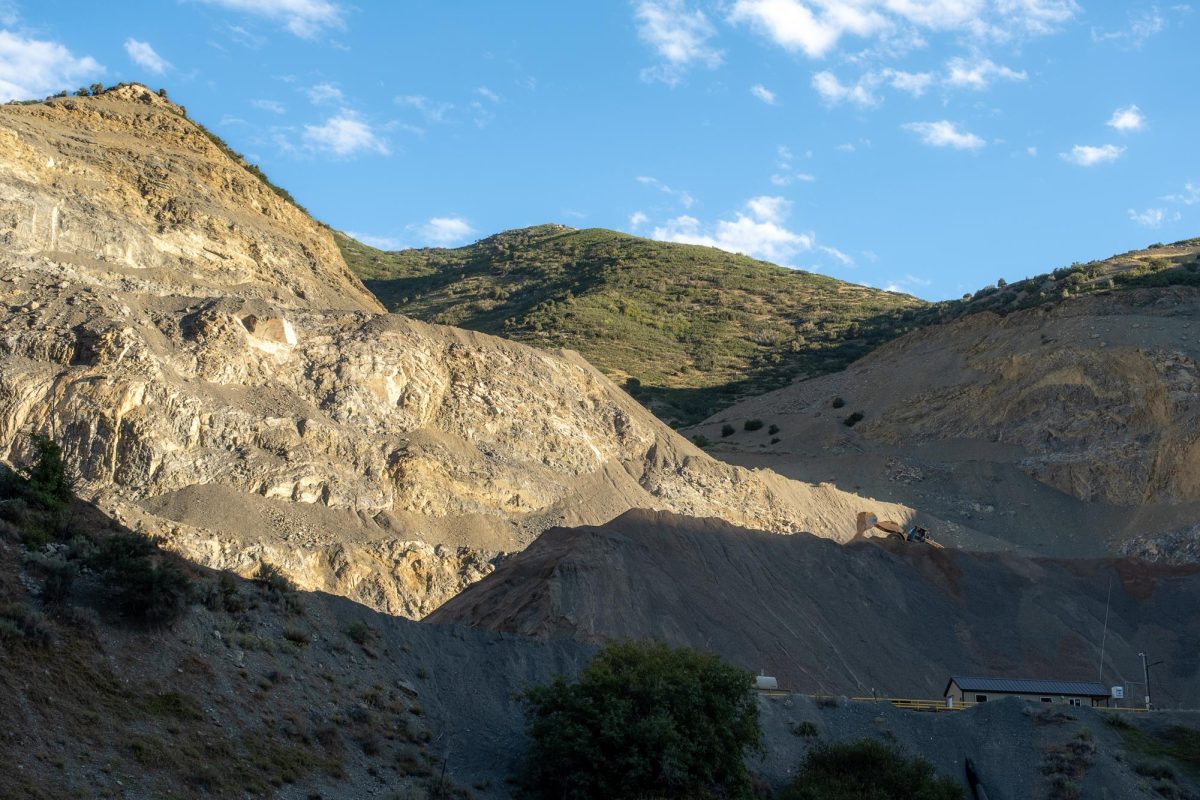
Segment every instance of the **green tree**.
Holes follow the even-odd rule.
[[[750,798],[751,784],[744,756],[762,746],[757,703],[749,673],[727,665],[718,657],[656,643],[623,642],[606,645],[572,684],[560,677],[550,684],[532,689],[524,696],[530,745],[522,779],[529,797],[559,800],[594,800],[619,798]]]
[[[72,486],[66,475],[61,448],[56,442],[44,436],[36,436],[33,441],[36,458],[35,463],[24,471],[30,493],[37,502],[49,510],[56,511],[64,509],[69,503],[73,495]]]
[[[874,739],[864,739],[856,742],[820,745],[809,752],[796,777],[781,793],[780,800],[963,800],[963,789],[951,779],[937,776],[932,765],[923,758],[908,758],[895,747]]]

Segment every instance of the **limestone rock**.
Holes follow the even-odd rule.
[[[304,588],[335,592],[396,614],[419,617],[490,570],[497,554],[521,548],[548,526],[603,522],[633,507],[647,507],[721,518],[754,528],[850,538],[859,501],[851,495],[717,462],[670,430],[577,355],[546,353],[491,337],[387,315],[346,268],[328,232],[233,160],[172,104],[136,86],[98,96],[0,107],[0,261],[8,310],[0,314],[0,456],[18,464],[30,456],[30,434],[45,433],[61,441],[80,490],[116,515],[203,563],[248,574],[268,560]],[[880,511],[903,518],[909,510],[892,506]]]

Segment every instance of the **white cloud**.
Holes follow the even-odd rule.
[[[343,9],[331,0],[199,0],[205,3],[237,12],[260,16],[282,25],[294,35],[309,39],[314,38],[327,29],[340,29],[344,27]]]
[[[1075,145],[1070,152],[1060,153],[1060,157],[1079,166],[1088,167],[1115,161],[1123,154],[1125,148],[1109,144],[1100,146]]]
[[[812,76],[812,86],[824,101],[832,105],[848,102],[863,107],[869,107],[878,104],[879,100],[873,93],[871,83],[865,78],[854,85],[843,84],[831,71],[821,71]]]
[[[266,99],[255,99],[251,101],[251,105],[262,110],[277,114],[286,114],[286,109],[285,105],[278,101]]]
[[[1115,110],[1106,125],[1124,133],[1141,131],[1146,127],[1145,119],[1137,105],[1132,105]]]
[[[785,187],[797,182],[816,182],[816,177],[808,173],[796,173],[792,174],[782,173],[775,173],[770,176],[770,180],[773,185],[781,187]]]
[[[771,105],[775,103],[776,97],[775,93],[766,88],[761,84],[757,84],[751,87],[751,94],[766,104]]]
[[[906,274],[905,276],[892,280],[884,287],[883,291],[893,292],[912,293],[915,289],[931,286],[933,281],[910,274]]]
[[[989,59],[983,58],[972,60],[959,57],[947,61],[947,75],[945,81],[949,86],[979,90],[986,89],[996,78],[1013,81],[1025,81],[1028,75],[1023,71],[1018,72],[1008,67],[996,64]]]
[[[1100,43],[1110,43],[1115,44],[1125,49],[1137,49],[1143,46],[1147,40],[1164,30],[1167,22],[1156,5],[1150,8],[1130,13],[1128,27],[1115,31],[1103,31],[1093,28],[1091,33],[1093,41]]]
[[[369,234],[349,231],[345,231],[345,234],[358,241],[378,249],[394,251],[405,248],[401,240],[394,237],[373,235]]]
[[[853,258],[840,250],[833,247],[821,245],[817,248],[822,252],[830,256],[845,266],[851,266],[855,263]]]
[[[104,69],[96,60],[89,56],[78,58],[62,45],[56,42],[26,38],[5,30],[0,30],[0,102],[16,99],[26,99],[42,97],[64,89],[71,89],[102,73]]]
[[[911,0],[736,0],[729,9],[728,21],[733,24],[744,24],[790,52],[802,52],[810,58],[822,58],[835,49],[843,37],[854,36],[863,39],[879,38],[894,46],[898,43],[910,48],[923,42],[920,31],[952,32],[983,40],[1006,40],[1021,36],[1050,34],[1071,20],[1081,10],[1074,0]]]
[[[418,229],[428,243],[439,246],[445,246],[460,243],[476,231],[465,219],[459,217],[434,217]]]
[[[674,189],[656,178],[649,176],[637,176],[636,180],[644,185],[655,188],[664,193],[675,197],[685,209],[689,209],[695,204],[695,199],[687,191]]]
[[[365,152],[373,152],[383,155],[388,155],[390,151],[386,143],[372,129],[369,124],[360,118],[355,112],[343,109],[339,114],[330,118],[321,125],[306,125],[303,136],[305,143],[316,150],[331,153],[341,158]]]
[[[1186,182],[1183,193],[1165,196],[1161,199],[1174,203],[1190,206],[1200,203],[1200,186],[1191,182]]]
[[[0,25],[9,26],[15,26],[19,21],[20,17],[16,8],[15,0],[0,0]]]
[[[157,53],[149,43],[136,40],[128,37],[124,43],[124,47],[131,60],[138,65],[156,74],[163,75],[171,65]]]
[[[635,212],[630,216],[629,221],[631,228],[635,229],[646,223],[648,220],[648,216],[640,210]]]
[[[439,123],[447,121],[447,116],[454,107],[453,103],[437,102],[423,95],[404,95],[395,97],[395,102],[399,105],[416,109],[430,122]]]
[[[935,77],[930,73],[912,73],[888,69],[884,71],[884,76],[893,88],[906,92],[916,97],[922,96]]]
[[[1027,155],[1031,157],[1037,157],[1038,153],[1038,148],[1035,146],[1028,146],[1026,150]]]
[[[960,150],[977,150],[983,148],[986,143],[981,137],[964,130],[960,130],[956,124],[947,120],[926,122],[916,122],[904,124],[902,128],[916,133],[925,144],[936,147],[948,147]]]
[[[344,100],[343,92],[337,87],[331,83],[327,82],[322,82],[306,89],[305,92],[310,100],[314,105],[331,104],[341,104]]]
[[[1161,208],[1149,208],[1139,212],[1134,209],[1128,209],[1129,218],[1134,222],[1145,227],[1156,229],[1161,227],[1166,222],[1171,222],[1178,221],[1182,216],[1177,212],[1170,212]]]
[[[637,3],[635,14],[640,38],[655,49],[663,63],[642,71],[641,78],[647,81],[661,81],[673,86],[680,82],[685,72],[695,63],[712,68],[719,66],[722,60],[722,52],[711,45],[710,40],[716,35],[716,29],[701,10],[689,10],[685,0],[642,0]]]
[[[792,232],[785,223],[792,204],[783,197],[761,196],[750,199],[732,220],[718,220],[714,226],[704,226],[696,217],[681,215],[654,229],[652,237],[660,240],[709,246],[732,252],[744,254],[778,263],[786,263],[797,254],[813,250],[815,242],[812,234]]]
[[[476,89],[477,94],[494,103],[498,103],[502,100],[500,96],[486,86],[481,86]]]
[[[736,24],[746,24],[778,45],[792,52],[802,51],[811,58],[821,58],[835,46],[843,34],[849,33],[862,37],[873,35],[889,26],[885,16],[870,8],[870,3],[856,4],[827,2],[821,11],[816,12],[797,0],[736,0],[729,14],[729,22]]]
[[[824,71],[814,74],[811,84],[826,103],[836,105],[846,102],[865,108],[877,105],[882,101],[875,91],[880,87],[886,85],[916,97],[922,96],[934,80],[934,75],[928,72],[912,73],[888,68],[867,72],[854,84],[843,84],[832,72]]]

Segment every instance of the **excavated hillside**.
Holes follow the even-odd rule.
[[[337,593],[392,613],[419,617],[491,569],[495,554],[520,548],[549,526],[599,523],[637,506],[722,518],[753,528],[847,538],[861,499],[832,487],[801,484],[768,472],[729,467],[690,445],[573,352],[549,353],[483,335],[387,315],[346,267],[329,233],[264,183],[174,104],[135,84],[97,95],[0,108],[0,458],[17,465],[29,461],[33,433],[61,441],[80,491],[125,524],[166,538],[173,548],[202,564],[250,573],[264,560],[280,567],[303,588]],[[892,516],[911,516],[905,507],[886,506]]]
[[[843,488],[875,494],[1043,553],[1093,555],[1125,551],[1168,560],[1194,558],[1200,539],[1195,526],[1200,499],[1200,289],[1183,285],[1086,295],[1001,316],[986,312],[906,335],[857,362],[842,373],[805,381],[735,406],[690,431],[721,442],[716,451],[733,463],[771,467],[797,479],[830,481]],[[743,430],[746,418],[779,427],[773,436]],[[735,430],[722,439],[727,423]]]
[[[632,511],[603,526],[552,530],[430,616],[429,622],[465,624],[544,639],[652,638],[715,652],[745,668],[776,676],[782,687],[800,692],[940,698],[950,675],[987,675],[1096,681],[1104,640],[1103,681],[1113,686],[1142,679],[1139,651],[1166,662],[1153,679],[1158,702],[1169,707],[1194,707],[1200,697],[1200,567],[1156,565],[1134,559],[1060,560],[932,548],[884,540],[861,540],[845,546],[810,536],[777,537],[737,528],[721,521],[687,519],[663,512]]]

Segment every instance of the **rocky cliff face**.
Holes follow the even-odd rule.
[[[486,336],[385,315],[346,268],[328,232],[243,169],[170,103],[135,85],[96,97],[0,107],[0,303],[0,456],[17,464],[28,458],[31,433],[47,433],[62,442],[81,490],[126,523],[166,537],[175,548],[208,565],[248,572],[265,559],[283,568],[302,588],[335,592],[393,613],[419,617],[490,570],[496,553],[518,549],[551,524],[599,523],[636,506],[725,519],[753,528],[848,538],[860,499],[829,486],[812,486],[716,462],[671,431],[574,353],[549,354]],[[884,512],[907,517],[908,509],[884,506]]]

